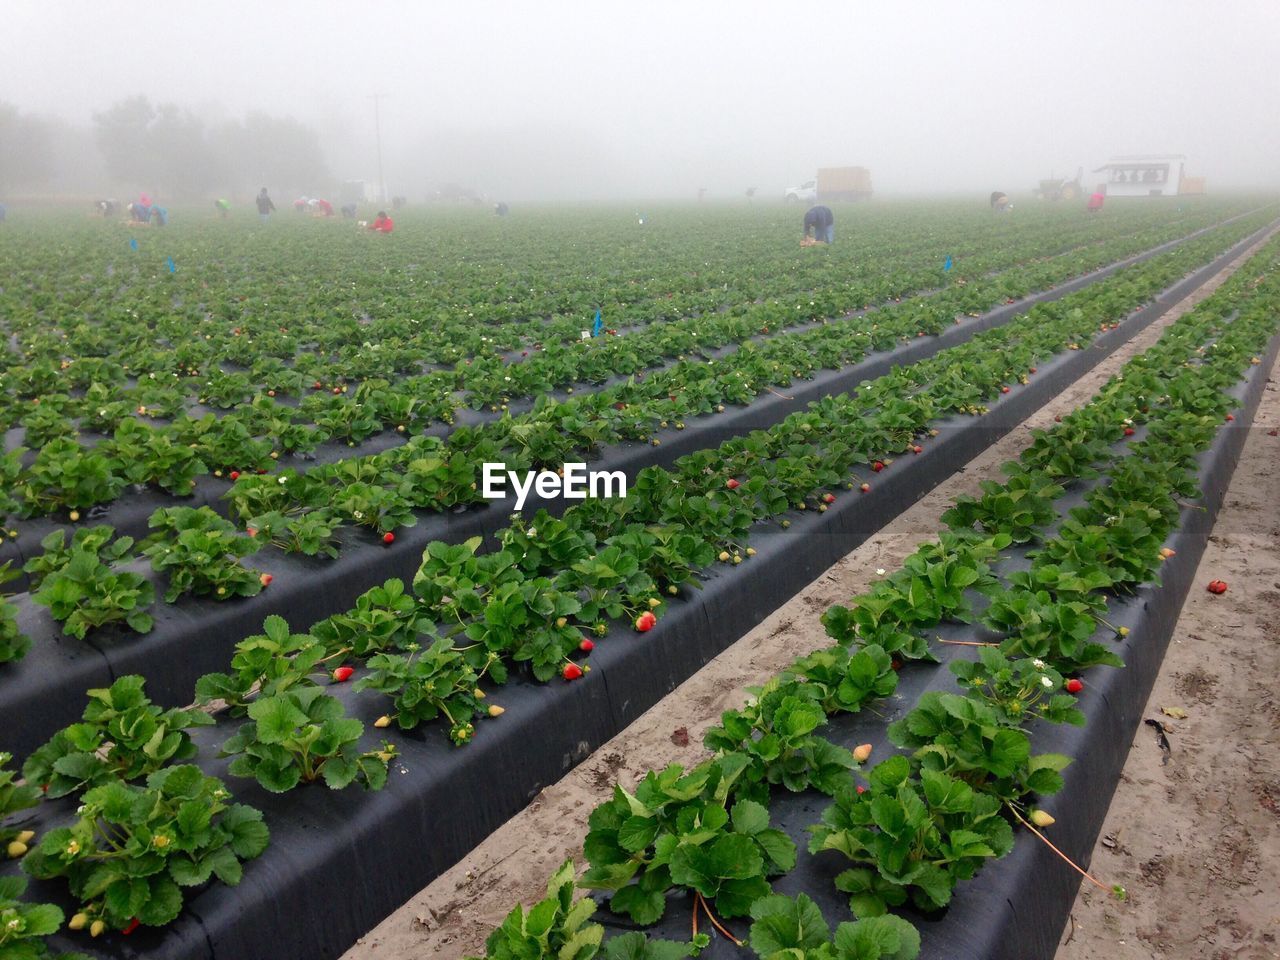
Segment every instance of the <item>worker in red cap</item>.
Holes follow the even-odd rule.
[[[1091,213],[1096,213],[1102,209],[1105,199],[1105,193],[1101,190],[1096,190],[1090,197],[1087,204],[1087,210]]]

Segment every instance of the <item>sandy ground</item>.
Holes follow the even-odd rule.
[[[1143,717],[1164,722],[1172,751],[1164,763],[1154,728],[1144,723],[1135,735],[1122,778],[1091,861],[1092,872],[1104,882],[1125,885],[1129,901],[1118,904],[1087,883],[1081,888],[1056,960],[1269,960],[1280,956],[1280,697],[1275,686],[1280,674],[1280,438],[1267,434],[1280,426],[1280,391],[1274,369],[1260,408]],[[1203,589],[1210,580],[1221,578],[1229,584],[1228,593],[1215,597]],[[1161,708],[1185,711],[1186,719],[1171,719]]]
[[[1088,399],[1126,360],[1153,344],[1165,327],[1215,288],[1235,268],[1233,264],[897,519],[887,529],[847,555],[795,597],[532,802],[461,861],[383,921],[344,955],[344,960],[410,960],[459,957],[483,952],[483,941],[516,902],[532,903],[543,895],[546,879],[567,856],[581,862],[581,842],[590,810],[609,795],[614,782],[632,783],[647,770],[676,762],[691,765],[707,755],[701,745],[702,734],[724,711],[745,701],[744,687],[764,681],[796,657],[827,643],[819,617],[828,607],[870,587],[876,568],[895,568],[921,541],[936,535],[942,514],[958,494],[977,493],[980,479],[998,476],[997,468],[1027,444],[1029,429],[1049,426],[1055,414],[1066,412]],[[1280,704],[1262,699],[1263,683],[1275,675],[1276,637],[1272,634],[1270,671],[1236,673],[1243,684],[1250,675],[1259,678],[1251,715],[1234,711],[1221,729],[1236,731],[1256,768],[1255,814],[1269,816],[1273,831],[1280,786],[1272,752],[1269,779],[1263,753],[1244,737],[1250,723],[1274,736]],[[1156,907],[1140,880],[1119,876],[1135,893],[1124,919],[1102,921],[1102,906],[1077,906],[1077,936],[1064,957],[1122,957],[1111,948],[1117,938],[1132,940],[1133,916],[1141,904]],[[1245,903],[1253,903],[1247,922],[1257,931],[1263,897],[1227,908],[1236,895],[1257,887],[1233,887],[1240,877],[1266,878],[1260,863],[1250,852],[1249,834],[1261,824],[1256,820],[1238,821],[1233,834],[1241,866],[1232,869],[1230,853],[1222,853],[1215,889],[1223,894],[1220,909],[1203,903],[1202,917],[1244,915]],[[1280,612],[1280,592],[1262,593],[1262,580],[1279,591],[1274,533],[1269,574],[1250,587],[1244,574],[1246,566],[1264,562],[1258,552],[1249,560],[1237,549],[1239,571],[1227,565],[1220,575],[1239,581],[1239,592],[1228,593],[1228,605],[1200,606],[1201,619],[1192,632],[1210,636],[1207,616],[1227,611],[1233,624],[1246,618],[1241,608],[1268,601],[1273,615]],[[1193,864],[1205,861],[1202,852],[1189,852],[1181,861],[1187,877],[1160,909],[1175,914],[1186,911]],[[1215,818],[1219,807],[1243,799],[1236,784],[1219,780],[1221,787],[1196,802]],[[1148,792],[1176,794],[1170,780],[1190,768],[1182,764],[1142,775]],[[1274,465],[1277,440],[1262,435],[1274,445],[1268,452],[1252,441],[1248,457],[1272,460],[1271,504],[1280,502]],[[1259,657],[1262,611],[1258,611],[1258,632],[1228,663]],[[1164,835],[1189,840],[1194,821],[1189,815]],[[1194,718],[1175,736],[1179,758],[1195,732]],[[1128,855],[1124,855],[1135,873],[1156,854]],[[1180,693],[1176,701],[1206,713],[1203,703]],[[1084,927],[1097,931],[1096,948],[1082,944]],[[1102,869],[1120,859],[1109,852],[1094,859]],[[1137,850],[1135,831],[1123,834],[1124,842]],[[1137,739],[1144,752],[1150,745],[1146,729]],[[1220,704],[1229,696],[1225,688],[1215,693]],[[1202,694],[1215,697],[1213,680]],[[1154,956],[1149,950],[1122,956]],[[1147,802],[1135,796],[1130,809]],[[1204,951],[1175,955],[1205,957]],[[1255,461],[1248,472],[1261,473]],[[1231,504],[1239,497],[1233,485]]]

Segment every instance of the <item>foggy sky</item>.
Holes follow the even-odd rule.
[[[510,199],[686,197],[705,186],[710,196],[740,197],[748,185],[770,198],[825,165],[868,165],[877,193],[1030,189],[1041,177],[1091,171],[1116,153],[1186,153],[1188,173],[1208,176],[1210,187],[1280,186],[1280,2],[1276,0],[1112,0],[1108,2],[936,2],[929,0],[810,3],[529,0],[518,2],[230,0],[2,0],[0,15],[0,100],[87,127],[94,112],[134,93],[180,104],[210,119],[257,109],[315,125],[335,177],[377,179],[372,94],[380,91],[387,189],[414,198],[450,180]]]

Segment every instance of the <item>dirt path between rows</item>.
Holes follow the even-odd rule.
[[[1121,883],[1130,894],[1127,903],[1116,903],[1086,883],[1081,889],[1055,960],[1271,960],[1280,956],[1280,697],[1275,686],[1280,674],[1280,438],[1268,433],[1280,427],[1280,388],[1274,368],[1260,407],[1143,717],[1164,723],[1172,752],[1164,764],[1154,728],[1144,723],[1137,732],[1091,862],[1092,872],[1106,883]],[[1211,579],[1225,579],[1229,592],[1215,597],[1204,589]],[[1173,719],[1161,710],[1185,711],[1185,719]]]
[[[460,862],[408,901],[344,954],[344,960],[410,960],[459,957],[482,952],[484,939],[516,903],[530,903],[542,897],[547,878],[567,856],[581,862],[581,844],[590,810],[610,795],[614,781],[632,785],[645,771],[675,762],[692,766],[708,755],[701,744],[703,732],[727,709],[742,705],[745,687],[763,682],[798,656],[829,643],[818,617],[829,607],[869,588],[879,568],[894,569],[923,541],[936,535],[942,514],[960,493],[977,494],[979,480],[998,476],[997,468],[1027,445],[1029,429],[1049,427],[1054,417],[1083,403],[1130,358],[1155,343],[1163,329],[1214,290],[1255,249],[1256,245],[1013,431],[892,522],[889,527],[847,555],[777,611],[534,800]],[[1272,700],[1269,714],[1258,714],[1255,722],[1274,731],[1280,707]],[[1269,797],[1280,803],[1280,784],[1273,769]],[[1105,951],[1071,956],[1120,956]]]

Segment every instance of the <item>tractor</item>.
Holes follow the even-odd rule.
[[[1070,180],[1063,178],[1053,178],[1041,180],[1038,187],[1034,192],[1041,199],[1053,201],[1073,201],[1081,198],[1084,194],[1082,183],[1083,168],[1079,167],[1077,171],[1075,178]]]

